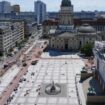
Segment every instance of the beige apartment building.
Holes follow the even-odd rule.
[[[16,42],[22,42],[20,41],[24,40],[24,22],[22,21],[15,21],[13,22],[9,21],[2,23],[4,22],[0,21],[1,25],[0,23],[1,27],[0,25],[0,52],[8,52],[9,49],[14,47],[16,44]]]

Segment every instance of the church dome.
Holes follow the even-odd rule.
[[[84,24],[78,28],[78,32],[83,33],[95,33],[96,31],[93,27],[88,24]]]
[[[61,6],[71,6],[71,1],[69,0],[62,0],[62,2]]]

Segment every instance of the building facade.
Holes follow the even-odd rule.
[[[1,25],[0,23],[1,27],[0,25],[0,52],[6,52],[4,53],[8,52],[9,49],[15,47],[15,46],[17,42],[20,43],[23,39],[24,41],[24,21],[13,21],[15,22],[9,21],[8,22],[4,21],[6,22],[0,21]]]
[[[37,27],[37,23],[35,22],[28,24],[29,34],[30,35],[34,36],[38,31]]]
[[[34,10],[37,18],[37,22],[38,24],[42,24],[43,21],[46,20],[46,14],[47,16],[46,9],[46,4],[41,1],[36,1],[34,5]]]
[[[49,41],[49,46],[51,49],[68,50],[77,50],[84,46],[86,43],[90,43],[94,44],[95,40],[101,40],[100,32],[96,31],[93,27],[88,24],[84,24],[80,26],[75,27],[74,25],[73,16],[73,5],[72,5],[70,0],[62,0],[61,7],[61,9],[59,13],[59,18],[58,25],[55,25],[49,29],[48,33]]]
[[[75,12],[74,10],[74,19],[83,19],[87,20],[99,18],[102,17],[101,15],[105,14],[103,11],[103,13],[99,12],[92,11],[94,12],[90,11],[85,11]],[[56,19],[60,17],[58,16],[59,14],[59,12],[48,12],[48,19]],[[98,17],[97,16],[98,13]],[[105,16],[104,15],[104,17],[105,17]]]
[[[12,10],[10,10],[14,13],[20,13],[20,5],[13,5],[12,8]]]
[[[0,13],[11,13],[11,6],[10,2],[5,1],[1,1],[0,4]]]
[[[55,33],[55,30],[50,30],[50,39],[49,37],[50,43],[50,48],[62,50],[69,50],[73,51],[76,50],[74,51],[78,50],[85,45],[85,44],[90,43],[94,44],[95,40],[101,40],[100,33],[96,32],[95,29],[88,25],[83,24],[85,25],[83,25],[73,32],[70,32],[71,29],[69,28],[71,27],[64,27],[61,32],[61,30],[58,30],[58,32],[56,31]],[[68,30],[66,29],[68,28]]]
[[[105,41],[100,41],[102,42],[96,41],[95,44],[93,52],[94,52],[95,60],[96,69],[95,74],[96,78],[98,79],[103,90],[104,92],[105,90]]]
[[[96,18],[94,19],[88,19],[90,20],[86,19],[88,20],[84,19],[74,19],[74,24],[75,26],[79,26],[85,23],[87,23],[96,29],[96,31],[98,31],[105,32],[105,18]]]

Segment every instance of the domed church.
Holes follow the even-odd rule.
[[[73,5],[72,5],[70,0],[62,0],[60,9],[59,14],[59,24],[56,29],[54,28],[55,29],[50,29],[49,32],[49,47],[52,49],[67,50],[77,50],[81,48],[84,44],[89,43],[94,43],[95,40],[101,40],[100,33],[96,31],[93,27],[88,24],[83,24],[82,26],[76,27],[74,26],[73,19]]]

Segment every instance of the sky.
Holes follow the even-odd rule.
[[[74,6],[74,11],[79,11],[83,10],[86,11],[92,11],[96,10],[101,11],[105,11],[105,0],[71,0],[71,1]],[[19,4],[21,7],[21,11],[34,11],[34,1],[37,1],[35,0],[4,0],[7,1],[11,2],[12,6],[14,4]],[[47,11],[59,11],[61,2],[63,0],[40,0],[47,4]],[[3,0],[0,0],[1,1]]]

